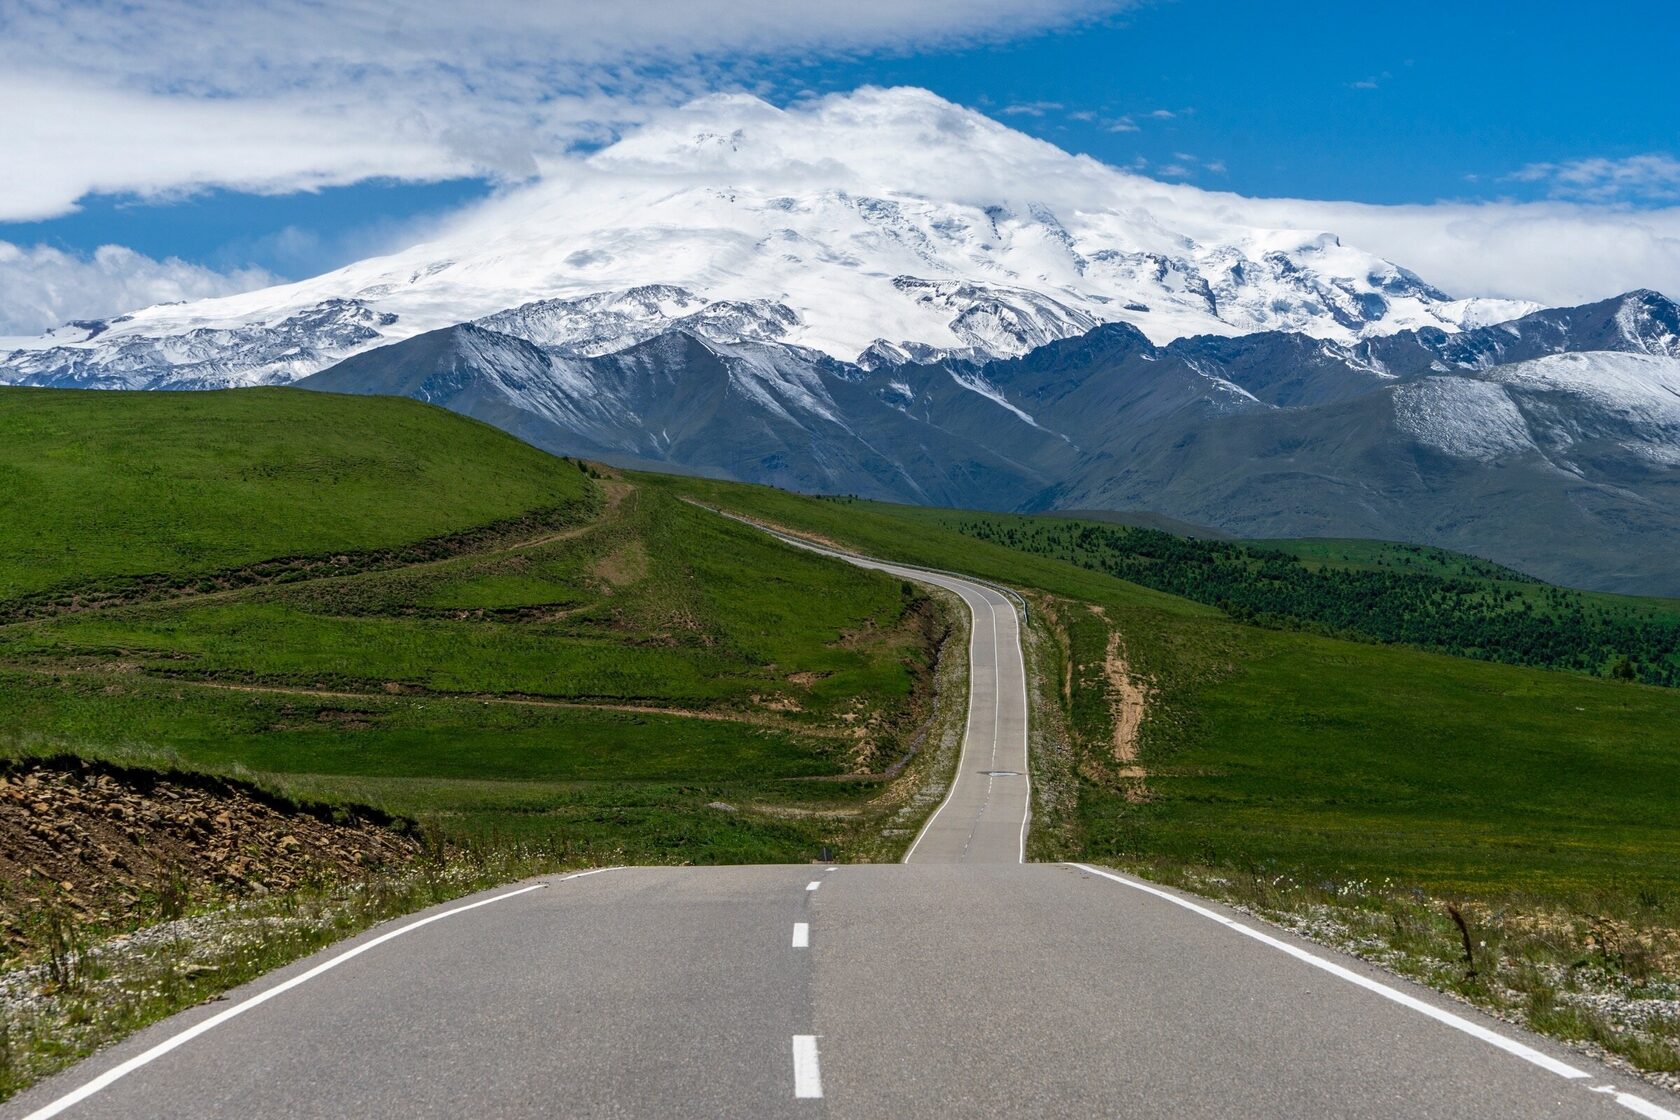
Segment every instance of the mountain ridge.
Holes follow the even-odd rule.
[[[618,351],[591,356],[547,348],[472,323],[364,353],[299,383],[306,389],[412,395],[485,419],[549,449],[637,466],[673,466],[810,492],[845,493],[916,503],[1003,509],[1112,508],[1146,511],[1246,536],[1364,536],[1454,547],[1554,579],[1606,589],[1678,593],[1680,581],[1663,558],[1680,533],[1668,496],[1680,494],[1680,310],[1654,292],[1637,292],[1577,308],[1553,309],[1462,333],[1404,332],[1383,340],[1381,352],[1288,333],[1194,337],[1157,345],[1131,324],[1105,324],[1011,358],[981,361],[966,357],[847,363],[813,350],[757,340],[722,342],[691,329],[668,331]],[[1557,351],[1570,343],[1620,350]]]

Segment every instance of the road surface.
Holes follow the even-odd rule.
[[[969,707],[961,757],[953,786],[908,849],[904,862],[920,864],[1023,864],[1030,813],[1030,781],[1027,756],[1028,701],[1019,616],[1010,597],[991,586],[947,573],[885,562],[840,551],[777,532],[782,541],[904,579],[934,585],[960,596],[971,614]]]
[[[0,1118],[484,1117],[1296,1117],[1587,1118],[1679,1120],[1653,1088],[1436,995],[1219,907],[1094,867],[1021,863],[1028,800],[1025,700],[1016,612],[1005,594],[953,576],[873,565],[957,591],[974,611],[973,686],[960,775],[905,865],[605,869],[507,887],[387,924],[142,1032],[8,1103]]]

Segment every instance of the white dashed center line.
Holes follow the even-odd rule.
[[[810,928],[808,923],[801,922],[794,925],[792,936],[792,948],[809,948],[809,942]]]
[[[796,1035],[791,1038],[795,1089],[795,1097],[799,1099],[817,1099],[823,1096],[819,1067],[818,1053],[815,1035]]]
[[[819,881],[811,881],[806,888],[807,891],[817,891],[822,883]]]

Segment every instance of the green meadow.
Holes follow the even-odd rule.
[[[1066,649],[1072,694],[1064,698],[1079,770],[1076,818],[1056,838],[1039,836],[1040,858],[1164,859],[1316,880],[1388,878],[1431,892],[1526,893],[1565,899],[1645,892],[1680,911],[1680,691],[1242,624],[1209,606],[1157,592],[1073,563],[961,533],[979,515],[846,500],[813,501],[772,490],[684,479],[658,483],[747,515],[848,543],[874,554],[937,567],[950,567],[1025,589],[1054,622]],[[1150,700],[1138,743],[1145,784],[1141,795],[1112,759],[1113,715],[1102,670],[1111,628]]]
[[[0,393],[0,417],[30,437],[4,447],[5,471],[31,472],[26,494],[4,510],[0,571],[17,594],[0,606],[0,734],[14,752],[66,753],[249,776],[298,796],[363,803],[418,820],[457,844],[519,840],[573,861],[777,861],[815,858],[824,845],[846,851],[878,809],[886,768],[903,756],[927,714],[933,660],[947,623],[940,607],[900,582],[793,549],[653,488],[538,452],[496,431],[416,402],[284,392],[110,395],[17,390]],[[48,453],[70,428],[84,431],[72,455]]]

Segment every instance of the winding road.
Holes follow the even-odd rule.
[[[387,924],[150,1028],[9,1102],[0,1117],[50,1117],[966,1117],[1589,1117],[1679,1120],[1645,1084],[1432,993],[1215,905],[1091,866],[1023,863],[1030,802],[1026,698],[1018,613],[1007,594],[964,578],[846,556],[851,561],[955,591],[973,612],[969,714],[958,776],[901,866],[628,867],[557,876],[494,891]]]

